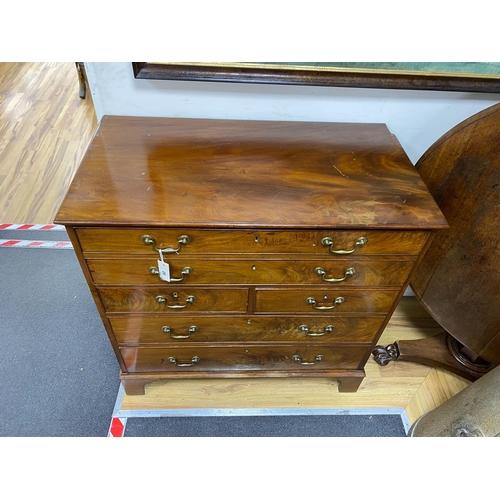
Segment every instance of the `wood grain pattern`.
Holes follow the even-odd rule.
[[[0,181],[0,211],[3,223],[52,223],[53,219],[90,140],[97,126],[97,122],[91,98],[83,100],[78,97],[78,77],[73,63],[47,62],[28,63],[2,62],[0,66]]]
[[[107,116],[103,118],[92,144],[85,156],[57,216],[57,222],[81,225],[87,223],[182,227],[210,226],[229,227],[329,228],[427,229],[448,227],[421,179],[396,139],[383,124],[366,124],[175,119]]]
[[[241,409],[290,409],[294,411],[298,409],[343,409],[347,411],[352,408],[384,408],[403,409],[414,397],[422,383],[422,377],[401,377],[387,380],[366,376],[357,392],[349,393],[339,393],[337,380],[330,378],[285,378],[207,379],[203,380],[191,379],[160,381],[147,384],[144,396],[124,396],[120,409],[127,410],[168,410]]]
[[[181,283],[190,285],[201,284],[246,284],[250,285],[269,284],[281,285],[294,284],[324,284],[323,278],[314,271],[319,267],[325,270],[325,279],[345,279],[337,286],[402,286],[413,266],[413,261],[362,260],[350,259],[332,261],[328,260],[263,260],[258,258],[251,260],[237,260],[226,257],[225,258],[200,260],[195,258],[164,258],[169,264],[171,278],[179,279],[183,278]],[[89,259],[87,262],[94,281],[97,285],[106,284],[132,284],[157,285],[165,282],[157,275],[150,274],[151,267],[158,273],[158,263],[156,258],[142,259]],[[182,272],[187,266],[191,269],[190,273],[183,276]],[[354,275],[346,275],[347,269],[354,269]]]
[[[207,311],[216,312],[216,311],[247,312],[248,296],[248,290],[239,288],[224,289],[220,288],[213,289],[201,288],[166,288],[103,288],[97,289],[107,312],[142,312],[146,313],[157,312],[167,312],[171,314],[182,314]],[[186,307],[173,309],[155,299],[159,296],[164,297],[170,306],[184,306]],[[187,297],[195,297],[195,300],[190,304]]]
[[[141,240],[142,235],[149,235],[155,238],[157,248],[177,248],[177,239],[186,232],[191,242],[181,246],[179,256],[207,254],[234,253],[266,255],[271,254],[320,254],[333,259],[339,256],[329,252],[329,247],[322,245],[321,240],[325,237],[330,237],[334,240],[333,251],[354,249],[356,240],[361,237],[366,237],[368,241],[364,246],[358,246],[352,255],[386,255],[398,254],[418,255],[430,234],[426,231],[339,231],[332,229],[324,231],[301,231],[223,230],[183,229],[133,228],[121,229],[116,227],[96,228],[77,228],[76,231],[83,250],[89,258],[95,252],[158,255],[151,245],[144,244]],[[170,258],[175,258],[176,254],[171,254]]]
[[[434,144],[418,162],[417,167],[449,222],[450,228],[437,235],[412,281],[412,287],[433,316],[447,332],[477,355],[494,364],[500,364],[500,309],[497,304],[500,293],[500,254],[499,250],[500,188],[500,105],[495,105],[471,117],[455,127]]]
[[[470,385],[470,382],[457,375],[445,370],[438,368],[432,368],[419,388],[419,389],[406,408],[409,421],[413,423],[421,416],[436,408],[449,399]]]
[[[370,344],[358,344],[354,345],[338,344],[331,346],[325,344],[312,346],[301,344],[283,344],[273,343],[272,346],[255,346],[247,343],[237,347],[205,346],[200,345],[195,347],[121,347],[122,355],[129,372],[138,373],[163,372],[177,372],[181,373],[202,372],[208,377],[215,377],[220,374],[241,371],[253,371],[264,372],[270,370],[280,370],[292,372],[331,369],[358,369],[362,358]],[[300,364],[292,358],[296,355],[300,356],[300,361],[309,364]],[[176,362],[171,362],[168,358],[174,358]],[[316,356],[323,356],[320,361]],[[181,366],[183,363],[190,366]]]
[[[280,289],[256,289],[256,304],[255,309],[256,313],[291,313],[295,312],[304,313],[329,314],[346,313],[387,313],[393,304],[399,293],[400,289],[393,289],[377,290],[324,287],[322,288]],[[331,307],[338,297],[344,297],[344,302],[328,310],[317,310],[305,300],[312,296],[317,302],[317,307]]]
[[[250,315],[240,316],[209,316],[181,317],[173,315],[167,317],[160,315],[127,315],[119,316],[113,315],[109,317],[115,336],[120,344],[134,345],[151,343],[220,342],[281,342],[285,341],[317,343],[322,342],[371,342],[381,325],[384,318],[379,316],[367,317],[352,317],[298,316],[266,317]],[[197,330],[192,333],[188,332],[191,326],[196,326]],[[169,333],[162,330],[165,326],[169,328]],[[188,337],[183,339],[173,338],[180,336]],[[307,331],[299,327],[307,327]],[[331,330],[325,331],[328,326]]]
[[[132,62],[135,78],[147,79],[218,82],[232,82],[256,84],[272,84],[320,86],[337,87],[355,87],[372,89],[377,88],[413,90],[434,90],[470,92],[481,92],[500,93],[500,80],[494,76],[490,77],[480,76],[462,76],[455,74],[417,72],[409,74],[395,72],[371,71],[361,72],[344,68],[338,71],[326,70],[310,70],[285,68],[249,67],[242,68],[241,65],[227,66],[205,64],[202,66],[198,65],[145,62]]]
[[[431,240],[431,231],[447,225],[396,138],[381,124],[272,122],[105,117],[102,121],[55,220],[71,228],[77,238],[75,244],[86,270],[104,305],[103,321],[108,324],[114,313],[166,313],[165,318],[236,312],[271,316],[315,314],[326,316],[341,314],[386,316],[369,344],[373,347],[409,280],[409,276],[424,249]],[[143,391],[133,372],[150,372],[143,382],[154,380],[159,369],[154,349],[140,345],[136,348],[121,346],[121,361],[128,366],[123,380],[127,391]],[[193,373],[245,376],[255,376],[250,365],[269,366],[265,353],[274,353],[279,344],[269,340],[255,360],[235,364],[241,368],[227,369],[222,357],[200,370],[196,367],[185,372],[166,371],[188,377]],[[364,374],[363,367],[371,352],[367,347],[360,352],[355,365],[327,365],[297,373],[331,376],[331,369],[347,371],[337,374],[342,392],[356,390]],[[171,265],[174,284],[159,283],[156,276],[162,263],[137,256],[159,256],[161,260]],[[220,344],[203,346],[209,358],[221,350]],[[130,358],[141,357],[141,364],[125,360]],[[167,341],[162,349],[174,349]],[[192,349],[194,342],[184,344],[186,349]],[[258,372],[268,376],[265,367]],[[311,258],[321,254],[322,261]]]

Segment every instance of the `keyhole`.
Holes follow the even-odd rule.
[[[173,298],[177,298],[178,297],[178,293],[177,292],[173,292]]]
[[[325,295],[324,298],[324,300],[328,299],[328,295]]]
[[[255,236],[255,240],[254,240],[257,244],[259,241],[259,236]]]

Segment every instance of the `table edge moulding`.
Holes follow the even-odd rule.
[[[339,392],[356,392],[365,375],[363,368],[437,230],[448,228],[446,220],[395,136],[382,124],[258,121],[104,116],[58,211],[55,223],[65,225],[119,364],[126,394],[143,394],[145,384],[157,380],[230,377],[328,377],[339,381]]]

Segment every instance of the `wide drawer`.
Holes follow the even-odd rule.
[[[171,315],[137,315],[129,314],[120,317],[114,316],[109,317],[116,338],[119,344],[135,345],[148,343],[223,342],[244,342],[248,343],[276,341],[327,343],[334,342],[372,342],[386,316],[362,317],[293,316],[272,317],[260,316],[203,316],[191,317]]]
[[[255,313],[290,313],[294,312],[301,313],[332,314],[341,313],[388,313],[399,293],[400,289],[381,290],[338,288],[326,288],[280,289],[264,289],[256,291]]]
[[[340,230],[302,231],[291,230],[283,231],[243,230],[163,229],[147,228],[141,229],[101,228],[77,228],[76,230],[83,252],[139,253],[157,255],[156,249],[172,249],[172,255],[186,255],[228,253],[252,253],[256,254],[291,253],[303,253],[327,255],[331,257],[344,255],[331,252],[351,252],[356,255],[402,254],[418,255],[430,233],[423,231],[392,231],[378,230],[344,231]],[[360,244],[360,238],[365,238],[367,242]]]
[[[260,346],[246,345],[226,347],[155,347],[122,347],[120,350],[129,373],[164,372],[231,371],[242,371],[289,370],[330,369],[334,368],[347,369],[358,369],[370,344],[344,345],[346,344],[312,346],[301,344],[294,345],[286,344],[275,344],[268,346]]]
[[[309,260],[207,259],[192,258],[163,259],[169,264],[171,282],[186,284],[276,284],[311,284],[334,283],[344,286],[402,286],[413,267],[414,260],[388,260],[388,257],[376,259],[360,259],[348,258],[336,260],[319,259]],[[95,284],[151,284],[166,283],[159,277],[157,259],[153,256],[149,258],[97,259],[88,259],[87,263]]]
[[[226,289],[219,288],[215,289],[187,288],[176,290],[164,288],[110,288],[105,287],[97,289],[107,312],[167,312],[171,314],[188,312],[187,313],[204,311],[219,312],[227,311],[232,312],[246,312],[248,301],[248,290],[236,288]]]

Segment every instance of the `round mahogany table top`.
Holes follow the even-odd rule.
[[[451,335],[477,355],[493,364],[500,364],[500,103],[469,118],[452,129],[435,143],[417,163],[416,167],[447,220],[450,228],[437,233],[410,283],[416,295],[435,320]]]

